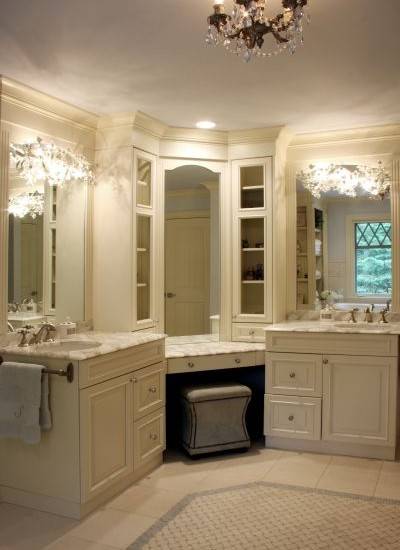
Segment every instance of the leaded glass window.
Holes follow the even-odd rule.
[[[357,295],[391,295],[392,281],[392,249],[391,226],[391,222],[361,222],[355,224],[355,286]]]

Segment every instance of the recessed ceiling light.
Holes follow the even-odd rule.
[[[215,122],[211,121],[203,120],[205,121],[200,121],[196,123],[196,127],[202,129],[211,129],[215,128],[216,124]]]

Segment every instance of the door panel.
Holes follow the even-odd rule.
[[[165,258],[166,270],[166,331],[168,335],[172,336],[210,333],[209,315],[210,241],[210,225],[209,218],[185,218],[166,220],[166,254]]]

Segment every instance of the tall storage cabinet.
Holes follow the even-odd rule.
[[[133,187],[134,199],[133,236],[135,265],[136,269],[133,274],[134,289],[133,294],[133,330],[137,330],[154,327],[156,323],[155,311],[155,239],[156,189],[155,185],[156,177],[156,156],[134,148],[134,183]]]
[[[262,327],[264,323],[272,322],[272,169],[271,158],[252,159],[232,162],[233,202],[233,327],[232,333],[234,340],[245,340],[264,341]]]

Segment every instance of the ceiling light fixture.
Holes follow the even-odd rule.
[[[243,55],[245,61],[250,61],[252,56],[263,57],[270,57],[288,49],[292,55],[303,42],[303,16],[310,20],[304,10],[309,0],[282,0],[283,11],[272,17],[268,17],[265,13],[266,0],[234,0],[234,6],[231,15],[225,14],[224,0],[214,0],[214,13],[208,17],[208,32],[206,38],[206,43],[214,45],[222,44],[228,50],[238,55]],[[270,51],[262,51],[265,39],[263,37],[268,34],[272,34],[278,46]]]
[[[344,165],[326,164],[310,165],[308,170],[303,170],[297,174],[297,178],[310,193],[316,198],[320,198],[322,193],[335,191],[342,195],[353,197],[366,194],[370,195],[371,197],[383,199],[389,196],[390,190],[390,176],[384,167],[382,161],[379,161],[377,167],[354,165]]]
[[[204,120],[205,121],[200,121],[196,123],[196,127],[200,129],[211,129],[215,128],[216,124],[215,122]]]

